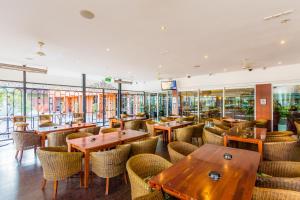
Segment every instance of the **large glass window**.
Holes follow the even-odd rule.
[[[223,90],[209,90],[205,91],[201,91],[200,94],[200,117],[201,119],[214,118],[218,118],[222,117],[223,99]]]
[[[296,129],[294,123],[295,120],[300,120],[300,85],[294,85],[290,86],[277,86],[273,87],[273,129],[276,130],[287,130],[296,131]]]
[[[131,115],[135,115],[138,113],[144,112],[144,93],[142,92],[124,91],[122,91],[122,101],[121,112],[124,113]]]
[[[196,91],[183,91],[185,92],[180,92],[179,95],[180,102],[179,111],[180,115],[186,116],[193,115],[197,115],[198,111],[198,92]]]
[[[159,117],[166,116],[168,112],[167,110],[168,108],[167,101],[167,97],[168,97],[167,93],[159,93],[158,97],[158,101]]]
[[[237,89],[225,89],[225,115],[226,117],[230,117],[235,119],[254,120],[254,88],[241,88]]]

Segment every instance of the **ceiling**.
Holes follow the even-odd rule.
[[[0,42],[0,62],[8,62],[14,64],[24,64],[48,67],[50,74],[65,75],[85,73],[96,77],[111,76],[130,80],[143,81],[154,80],[160,78],[175,78],[184,77],[188,74],[195,75],[218,73],[241,70],[243,60],[247,58],[249,62],[253,62],[257,68],[281,65],[300,63],[300,1],[290,0],[231,0],[227,1],[213,0],[162,0],[63,0],[29,0],[23,1],[17,0],[1,1],[0,14],[1,33]],[[264,22],[264,18],[287,10],[295,10],[291,15]],[[80,10],[91,10],[95,15],[95,19],[85,19],[80,14]],[[46,56],[37,56],[38,41],[42,41],[46,44],[42,49]],[[287,18],[292,20],[285,24],[279,22]],[[281,39],[285,41],[284,45],[280,44]]]

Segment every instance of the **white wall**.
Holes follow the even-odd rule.
[[[274,67],[265,69],[257,69],[250,72],[246,70],[241,71],[221,73],[212,75],[213,76],[205,75],[196,76],[189,78],[183,78],[177,79],[177,86],[179,91],[191,90],[195,90],[202,89],[200,90],[211,89],[220,89],[224,87],[250,87],[260,83],[268,83],[279,84],[295,83],[300,84],[300,64],[294,64],[296,65],[291,65]],[[161,91],[160,86],[160,80],[144,83],[140,83],[136,85],[133,85],[129,88],[133,89],[149,91],[156,92]]]
[[[300,83],[300,63],[295,65],[281,66],[264,69],[260,69],[254,70],[250,72],[246,70],[233,72],[223,73],[212,75],[213,76],[206,75],[191,77],[190,79],[186,78],[178,79],[177,82],[179,90],[208,89],[220,88],[225,87],[232,87],[249,86],[261,83],[286,84],[284,83]]]

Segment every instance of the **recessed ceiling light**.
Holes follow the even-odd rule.
[[[211,76],[214,74],[212,73],[207,74],[210,76]]]
[[[94,13],[90,12],[92,11],[86,10],[82,10],[81,9],[80,14],[83,18],[89,19],[93,19],[95,17]]]
[[[167,50],[163,50],[165,51],[161,51],[160,54],[163,55],[168,54],[170,52]]]
[[[163,65],[158,65],[158,69],[159,67],[161,70],[162,66]]]
[[[31,57],[26,57],[25,59],[29,60],[33,60],[33,58]]]
[[[283,63],[280,61],[279,60],[278,65],[281,65]]]
[[[166,30],[166,26],[161,26],[161,30],[164,31]]]
[[[224,68],[223,71],[226,72],[228,71],[227,68]]]
[[[280,43],[282,45],[286,44],[286,41],[285,40],[281,40]]]
[[[200,68],[202,66],[198,65],[194,65],[196,66],[193,66],[193,68]]]
[[[106,48],[106,51],[109,52],[110,50],[110,48]]]
[[[208,59],[208,55],[204,55],[204,59]]]
[[[289,22],[290,21],[292,20],[289,19],[284,19],[280,21],[281,24],[285,24]]]

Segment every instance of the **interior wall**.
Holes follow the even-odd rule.
[[[256,114],[256,119],[263,119],[268,120],[269,124],[268,125],[269,129],[271,128],[272,114],[272,104],[273,106],[272,97],[272,85],[270,84],[257,84],[256,87],[255,91],[256,91]]]

